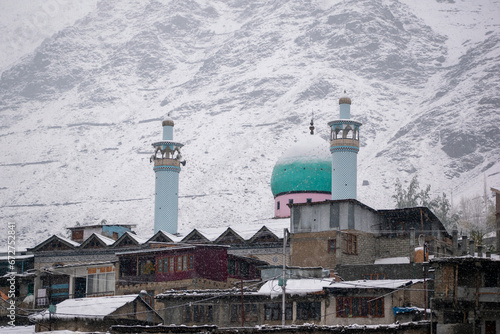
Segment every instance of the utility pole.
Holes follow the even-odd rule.
[[[244,311],[244,299],[243,282],[243,278],[241,278],[241,327],[244,327],[244,322],[245,318]]]
[[[285,326],[286,306],[285,308],[286,302],[286,251],[287,235],[288,231],[287,228],[284,228],[283,243],[283,261],[282,286],[282,326]]]

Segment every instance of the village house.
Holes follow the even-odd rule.
[[[362,324],[366,325],[395,323],[399,319],[419,320],[423,318],[424,306],[423,280],[350,281],[338,282],[332,278],[322,279],[287,279],[286,284],[285,321],[286,325],[298,325],[309,323],[320,325],[341,325]],[[268,281],[258,289],[203,290],[180,291],[170,290],[156,296],[156,300],[161,304],[162,315],[166,324],[177,324],[192,325],[213,324],[219,327],[251,327],[259,325],[282,325],[282,290],[279,279]],[[413,309],[411,318],[407,314],[400,316],[393,308]]]
[[[224,289],[232,287],[241,282],[260,282],[260,271],[257,267],[268,264],[260,260],[232,255],[227,252],[228,246],[197,244],[159,244],[151,243],[152,248],[117,253],[117,270],[119,274],[116,284],[116,295],[124,294],[137,293],[141,291],[147,291],[149,298],[149,304],[155,305],[152,297],[170,289],[182,290],[205,289]]]
[[[35,275],[34,284],[35,301],[37,306],[46,306],[52,303],[57,303],[69,298],[77,298],[94,296],[115,295],[115,263],[117,259],[115,254],[118,249],[125,249],[136,248],[146,241],[126,230],[117,240],[112,239],[94,232],[81,243],[74,240],[55,235],[28,250],[34,255],[34,266],[33,271]],[[78,227],[82,230],[86,227]]]
[[[41,332],[63,330],[90,332],[107,332],[110,326],[115,325],[155,325],[162,322],[161,317],[142,299],[140,295],[133,295],[66,299],[47,311],[33,315],[29,318],[36,323],[35,328],[35,332]]]
[[[473,248],[471,253],[464,256],[432,259],[430,263],[435,270],[434,297],[431,302],[431,306],[437,312],[437,333],[475,333],[492,334],[500,332],[500,256],[489,253],[482,253],[482,250],[476,253]]]

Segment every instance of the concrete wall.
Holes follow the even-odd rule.
[[[323,203],[304,204],[292,207],[291,224],[291,233],[317,232],[340,229],[341,230],[349,229],[352,230],[358,230],[366,232],[377,233],[381,218],[374,212],[367,208],[353,201],[331,201]]]

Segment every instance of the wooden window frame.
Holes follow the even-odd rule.
[[[328,253],[335,253],[337,248],[336,247],[336,239],[329,239],[328,242]],[[333,248],[332,246],[333,244]]]
[[[343,233],[342,236],[343,246],[342,244],[343,253],[351,255],[357,255],[358,245],[357,235],[352,233]]]
[[[336,297],[336,312],[338,318],[348,318],[352,317],[359,318],[365,318],[370,317],[383,318],[385,317],[384,306],[384,298],[368,297]]]
[[[84,236],[84,231],[83,229],[81,230],[73,230],[72,233],[72,240],[83,240]]]
[[[157,263],[158,273],[169,273],[169,274],[177,272],[183,272],[190,271],[194,270],[194,254],[184,254],[182,255],[170,256],[158,258]]]

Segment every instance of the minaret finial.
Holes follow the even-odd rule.
[[[309,130],[310,128],[310,134],[313,135],[314,133],[314,128],[315,130],[314,123],[314,112],[312,112],[311,120]]]

